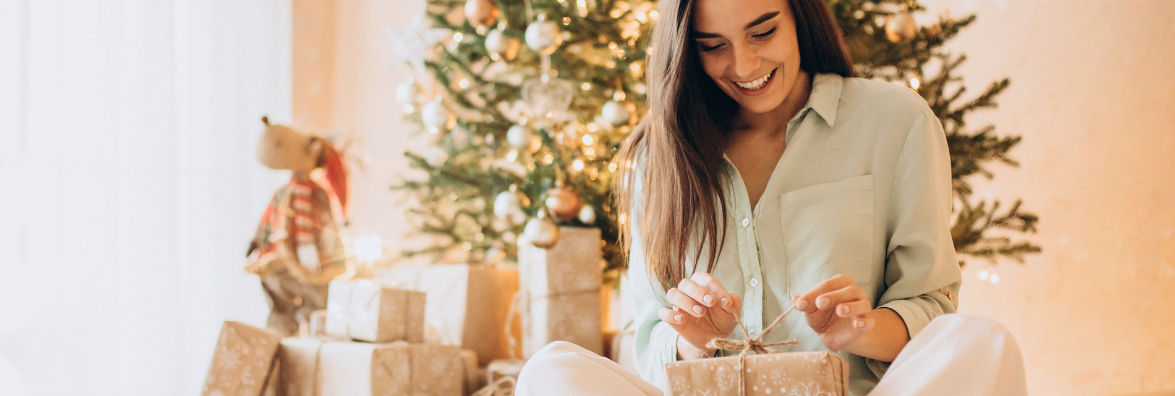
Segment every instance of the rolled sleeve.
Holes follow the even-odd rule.
[[[904,143],[895,170],[887,222],[888,241],[885,280],[887,288],[878,301],[878,307],[891,309],[901,317],[905,323],[910,337],[914,337],[936,317],[946,313],[955,313],[958,304],[956,298],[961,282],[961,275],[950,231],[950,219],[953,201],[949,153],[941,122],[926,108],[914,121]],[[867,360],[869,367],[880,377],[888,367],[888,363]]]

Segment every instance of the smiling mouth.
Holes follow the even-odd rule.
[[[745,90],[752,91],[758,90],[766,87],[768,83],[772,80],[775,73],[777,69],[774,69],[765,75],[754,80],[747,82],[734,82],[735,85]]]

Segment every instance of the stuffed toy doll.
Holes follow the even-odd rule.
[[[259,276],[271,311],[267,321],[267,326],[287,336],[297,335],[300,323],[306,323],[312,311],[326,308],[327,286],[331,280],[350,278],[354,270],[348,259],[345,237],[341,232],[339,221],[345,217],[347,198],[346,172],[339,154],[331,144],[323,138],[301,134],[285,126],[272,124],[264,117],[265,130],[257,150],[257,159],[269,169],[293,171],[290,181],[277,191],[265,212],[247,252],[249,260],[246,270]]]

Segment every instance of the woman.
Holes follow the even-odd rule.
[[[621,211],[633,221],[627,236],[636,325],[635,352],[640,380],[608,366],[583,390],[565,384],[551,392],[552,378],[559,378],[558,368],[577,364],[557,358],[568,354],[587,356],[562,344],[531,360],[520,379],[520,393],[655,394],[666,385],[664,363],[709,357],[724,353],[705,346],[713,338],[741,337],[736,316],[753,336],[790,307],[797,309],[763,339],[767,341],[799,340],[798,350],[833,350],[850,363],[851,392],[862,396],[872,390],[905,345],[937,316],[955,312],[961,277],[949,230],[952,199],[949,155],[941,124],[918,94],[890,83],[850,78],[852,64],[836,24],[822,0],[661,0],[649,69],[650,112],[617,157],[625,164],[616,189]]]

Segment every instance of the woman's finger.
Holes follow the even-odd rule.
[[[837,316],[844,318],[865,314],[872,310],[872,307],[869,301],[865,299],[852,300],[854,301],[843,302],[835,305],[835,312]]]
[[[864,299],[867,297],[862,289],[854,285],[850,285],[843,288],[820,295],[816,297],[816,308],[821,310],[825,309],[829,309],[841,304]]]
[[[875,319],[869,317],[865,315],[860,315],[852,319],[851,325],[853,330],[853,334],[858,337],[863,335],[867,332],[873,329],[875,325]]]
[[[852,278],[848,276],[838,274],[826,280],[797,298],[794,304],[795,308],[805,313],[812,313],[819,309],[818,305],[819,301],[817,301],[819,297],[828,293],[843,289],[850,286],[855,287],[856,285]],[[831,300],[826,302],[832,303]]]
[[[718,302],[718,296],[716,296],[708,289],[700,285],[689,279],[684,279],[678,284],[677,288],[682,292],[699,303],[708,307],[712,307]]]
[[[668,291],[666,296],[669,303],[683,312],[689,313],[690,315],[701,318],[705,312],[705,307],[700,304],[695,300],[681,291],[679,288],[673,288]]]
[[[688,317],[683,313],[667,307],[661,307],[658,311],[658,316],[662,321],[668,323],[672,328],[677,329],[684,325]]]
[[[733,295],[726,290],[717,279],[708,273],[702,272],[695,272],[690,279],[696,284],[710,291],[717,299],[717,305],[727,312],[733,314],[734,302]]]

